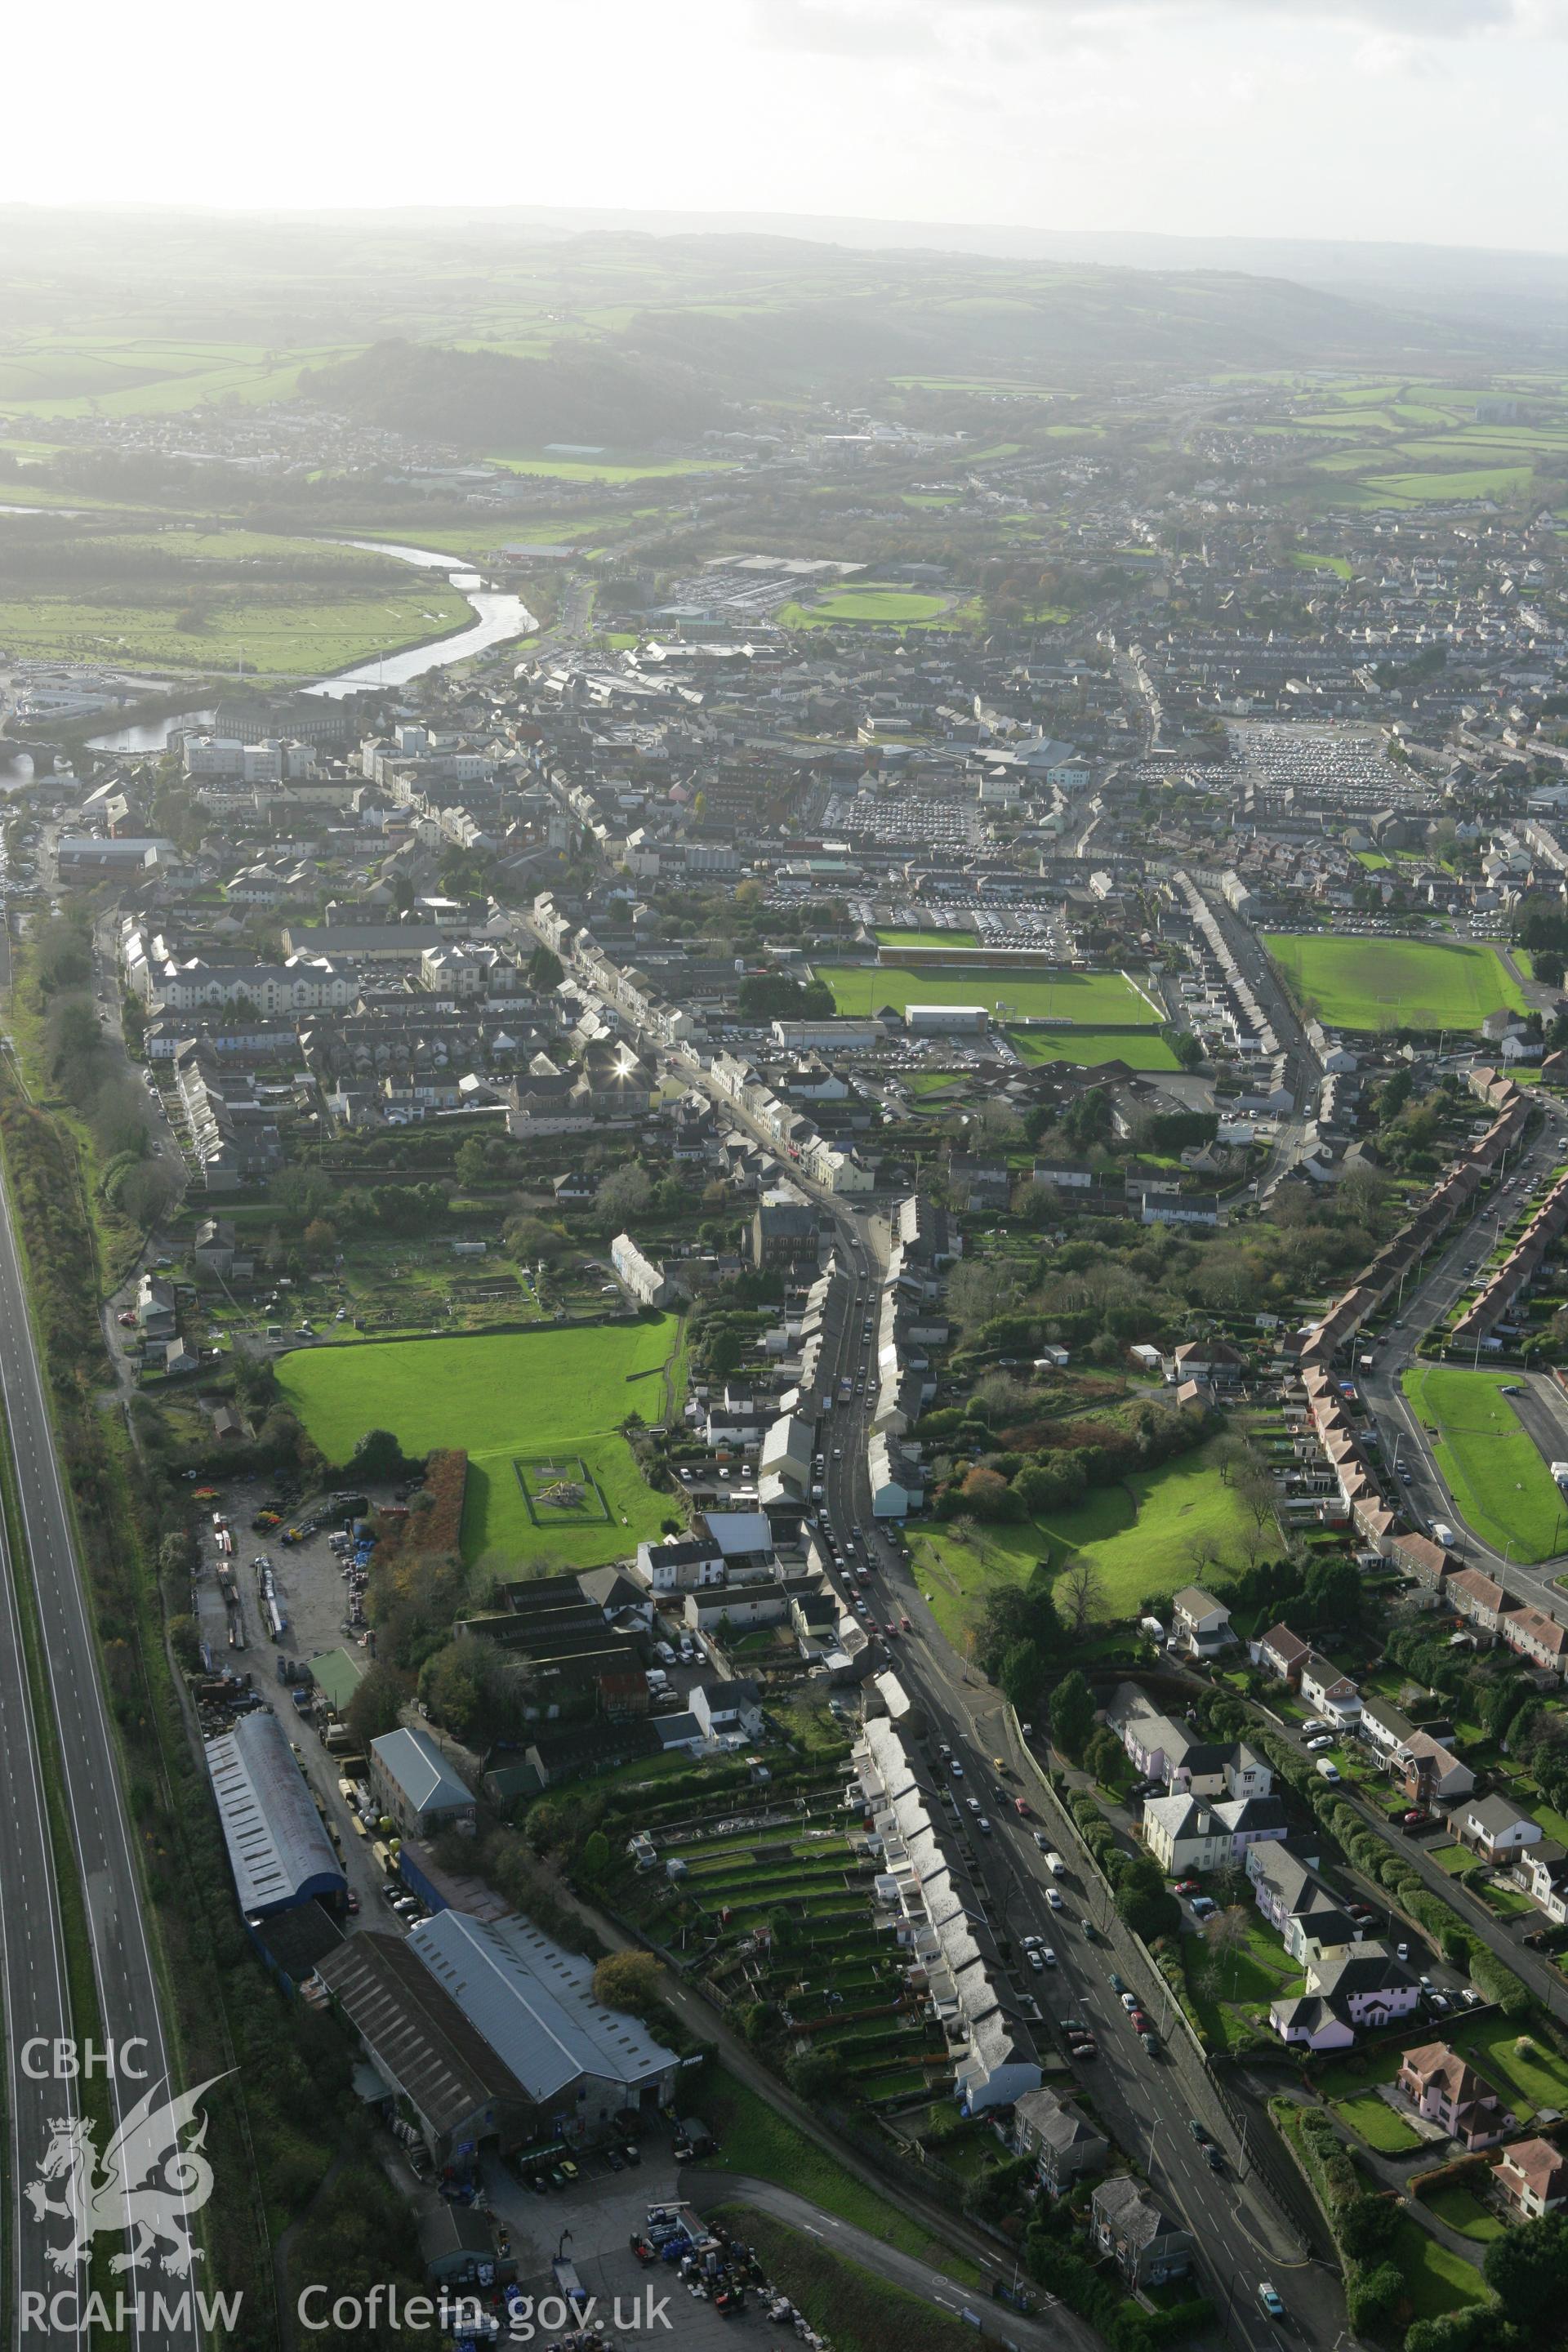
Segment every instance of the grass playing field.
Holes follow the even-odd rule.
[[[1008,1030],[1007,1035],[1026,1062],[1067,1061],[1087,1067],[1119,1059],[1134,1070],[1168,1071],[1178,1067],[1176,1057],[1162,1035],[1153,1029],[1130,1032],[1076,1027],[1067,1029]]]
[[[390,1430],[411,1457],[439,1445],[464,1448],[470,1459],[462,1545],[466,1561],[489,1574],[545,1554],[577,1568],[614,1559],[657,1531],[670,1505],[647,1486],[619,1425],[634,1411],[650,1423],[664,1417],[664,1368],[679,1336],[674,1318],[639,1323],[296,1351],[279,1360],[279,1387],[314,1440],[333,1461],[347,1461],[358,1439],[372,1427]],[[609,1509],[530,1507],[523,1482],[537,1483],[540,1465],[555,1458],[585,1465]]]
[[[776,616],[784,627],[798,629],[840,625],[868,625],[923,626],[938,623],[950,614],[950,598],[868,584],[828,592],[809,605],[791,602]]]
[[[968,929],[937,929],[884,927],[877,929],[875,935],[880,946],[896,949],[909,947],[975,949],[979,944],[976,935]]]
[[[490,451],[489,461],[517,474],[549,477],[574,482],[602,481],[614,483],[732,469],[733,460],[675,459],[643,462],[617,462],[608,459],[566,459],[547,456],[533,457]]]
[[[1215,1546],[1218,1555],[1203,1565],[1205,1582],[1246,1564],[1241,1544],[1249,1516],[1233,1490],[1225,1486],[1206,1447],[1151,1472],[1134,1475],[1126,1486],[1093,1489],[1081,1507],[1029,1523],[984,1528],[973,1547],[945,1532],[911,1531],[911,1554],[918,1579],[946,1636],[962,1651],[991,1591],[1020,1582],[1047,1555],[1055,1567],[1078,1553],[1091,1559],[1102,1578],[1107,1612],[1115,1619],[1131,1616],[1144,1597],[1175,1591],[1199,1573],[1192,1549],[1196,1539]]]
[[[1537,1446],[1500,1389],[1513,1378],[1506,1372],[1426,1365],[1405,1374],[1405,1395],[1424,1430],[1440,1433],[1431,1443],[1438,1467],[1463,1520],[1488,1542],[1520,1561],[1533,1562],[1552,1556],[1568,1535],[1568,1507]]]
[[[1330,1026],[1373,1032],[1386,1025],[1437,1031],[1476,1029],[1487,1014],[1505,1008],[1526,1010],[1521,992],[1493,948],[1484,943],[1421,941],[1399,939],[1265,934],[1265,946],[1302,999],[1311,999],[1321,1019]]]
[[[1087,1028],[1116,1024],[1152,1025],[1161,1017],[1153,1004],[1118,972],[1080,972],[1068,970],[1019,971],[984,965],[968,971],[911,969],[897,965],[865,967],[818,965],[814,975],[832,988],[837,1013],[862,1018],[888,1005],[901,1012],[910,1004],[982,1004],[995,1019],[1012,1016],[1052,1016]]]

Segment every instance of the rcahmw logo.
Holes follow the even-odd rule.
[[[190,2218],[205,2207],[214,2188],[213,2168],[203,2152],[207,2125],[199,2104],[218,2075],[181,2095],[165,2096],[163,2084],[153,2084],[123,2116],[100,2158],[93,2127],[84,2116],[69,2114],[53,2118],[37,2174],[23,2189],[35,2221],[60,2221],[68,2232],[47,2248],[46,2261],[57,2273],[75,2273],[88,2262],[98,2236],[125,2235],[129,2245],[109,2260],[114,2274],[153,2266],[170,2277],[185,2281],[205,2252],[191,2239]],[[132,2040],[116,2050],[32,2040],[20,2051],[21,2072],[31,2080],[91,2078],[95,2074],[146,2081],[145,2043]],[[79,2301],[77,2295],[23,2293],[22,2326],[62,2325],[52,2306]],[[115,2324],[97,2296],[99,2325]],[[159,2305],[192,2301],[184,2297],[155,2297]],[[229,2298],[202,2296],[216,2309]]]

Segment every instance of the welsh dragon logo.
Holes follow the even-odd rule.
[[[130,2232],[130,2249],[111,2258],[110,2269],[116,2273],[138,2268],[155,2256],[163,2273],[184,2279],[205,2253],[191,2239],[187,2219],[205,2204],[214,2188],[214,2171],[202,2151],[207,2126],[198,2103],[221,2075],[156,2106],[163,2085],[148,2091],[121,2122],[100,2163],[93,2130],[84,2117],[57,2118],[36,2179],[24,2186],[35,2221],[55,2216],[71,2224],[69,2242],[49,2246],[47,2258],[58,2273],[72,2272],[88,2260],[94,2239],[103,2232]],[[200,2126],[193,2139],[182,2145],[180,2134],[200,2116]],[[48,2195],[50,2182],[63,2182],[62,2195]]]

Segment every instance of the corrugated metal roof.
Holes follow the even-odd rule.
[[[407,1944],[534,2100],[543,2102],[588,2074],[632,2088],[670,2067],[675,2056],[629,2014],[604,2008],[592,1995],[593,1962],[566,1952],[527,1921],[514,1915],[492,1923],[448,1909],[417,1925]]]
[[[254,1914],[278,1909],[344,1885],[344,1874],[281,1724],[269,1711],[260,1708],[239,1718],[233,1730],[207,1743],[205,1753],[242,1910]]]
[[[403,1792],[411,1807],[421,1815],[430,1810],[455,1810],[473,1803],[473,1794],[452,1770],[434,1741],[423,1731],[404,1727],[372,1741],[372,1753]]]

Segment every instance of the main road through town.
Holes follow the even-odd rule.
[[[845,1600],[865,1599],[874,1627],[900,1626],[887,1641],[890,1662],[928,1720],[932,1779],[950,1780],[975,1891],[995,1927],[1018,1952],[1024,1935],[1036,1935],[1056,1953],[1056,1966],[1019,1978],[1019,2011],[1037,2005],[1037,2039],[1059,2042],[1059,2021],[1073,2015],[1089,2023],[1099,2042],[1093,2096],[1117,2139],[1142,2166],[1158,2197],[1194,2234],[1200,2278],[1234,2343],[1250,2352],[1285,2352],[1280,2328],[1265,2315],[1260,2291],[1267,2283],[1284,2300],[1292,2340],[1331,2349],[1345,2327],[1337,2272],[1310,2256],[1294,2215],[1280,2209],[1180,2030],[1163,2032],[1161,2057],[1148,2056],[1108,1978],[1120,1969],[1162,2029],[1170,2027],[1168,1996],[1146,1976],[1132,1942],[1070,1852],[1066,1882],[1052,1878],[1034,1832],[1041,1819],[1033,1766],[998,1691],[952,1650],[928,1608],[904,1555],[872,1520],[866,1446],[874,1399],[879,1277],[875,1208],[832,1204],[847,1295],[830,1363],[824,1362],[819,1392],[838,1399],[822,1423],[824,1521],[849,1569],[838,1571]],[[1223,2153],[1224,2170],[1210,2170],[1190,2128],[1196,2120]],[[975,1795],[991,1827],[983,1834],[963,1799]],[[1015,1797],[1036,1800],[1030,1818],[1017,1815]],[[871,1570],[865,1583],[854,1570],[860,1560]]]
[[[173,2079],[134,1847],[121,1785],[119,1761],[33,1333],[9,1196],[0,1190],[0,1394],[19,1502],[20,1548],[7,1548],[0,1607],[0,1717],[6,1728],[7,1797],[0,1835],[0,1937],[5,1958],[6,2085],[10,2123],[11,2332],[23,2347],[74,2345],[77,2334],[23,2301],[24,2293],[87,2291],[87,2268],[56,2270],[47,2256],[72,2234],[59,2217],[36,2219],[22,2192],[37,2173],[56,2121],[74,2116],[85,2103],[68,2078],[33,2080],[33,2070],[53,2063],[29,2044],[95,2038],[146,2080],[119,2070],[107,2082],[116,2127],[147,2090],[168,2081],[172,2093],[193,2087]],[[26,1578],[33,1594],[47,1704],[55,1722],[65,1823],[79,1869],[99,2018],[69,2022],[59,1907],[46,1821],[37,1737],[16,1622],[16,1586]],[[182,2283],[151,2262],[115,2279],[132,2306],[121,2336],[147,2352],[195,2352],[199,2326],[161,2324],[152,2297],[179,2298]],[[62,2176],[45,2183],[47,2198],[61,2200]],[[127,2248],[118,2232],[108,2248],[110,2260]],[[191,2284],[214,2287],[198,2263]]]

